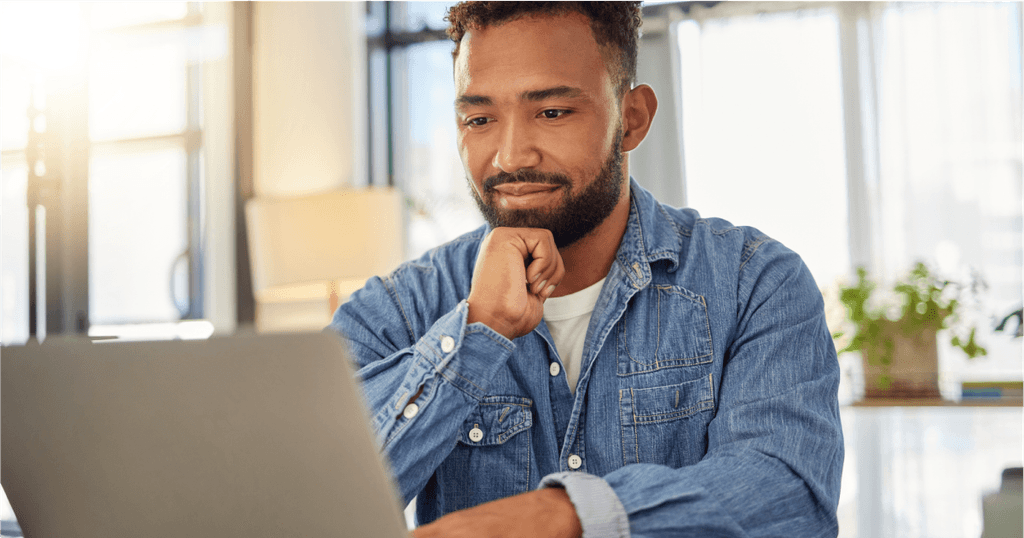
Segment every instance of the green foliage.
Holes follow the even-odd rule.
[[[902,299],[902,305],[899,309],[898,318],[886,317],[885,306],[870,307],[872,297],[877,291],[877,284],[869,278],[865,268],[858,268],[856,285],[840,288],[840,300],[847,309],[847,318],[855,327],[854,333],[846,346],[838,352],[859,351],[887,366],[891,365],[896,343],[892,335],[886,328],[894,323],[902,335],[912,338],[924,332],[939,331],[949,328],[959,320],[959,312],[962,308],[961,297],[964,292],[976,293],[979,284],[975,282],[968,286],[936,278],[925,264],[919,262],[905,278],[895,283],[892,288],[894,295]],[[955,334],[949,339],[952,345],[959,348],[970,358],[988,354],[986,350],[976,342],[976,327],[970,327],[967,339]],[[836,332],[832,336],[837,340],[845,335],[841,332]]]

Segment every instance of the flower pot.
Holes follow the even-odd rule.
[[[865,349],[862,353],[866,398],[941,398],[938,383],[938,366],[936,330],[926,329],[912,335],[904,335],[897,322],[883,321],[879,344]],[[891,341],[891,356],[887,364],[885,350],[890,348],[885,341]]]

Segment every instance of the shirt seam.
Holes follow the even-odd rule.
[[[389,295],[397,305],[402,316],[411,342],[415,342],[418,340],[412,327],[411,322],[406,312],[403,304],[397,292],[397,288],[392,280],[397,273],[397,272],[388,276],[387,279],[381,279]]]
[[[762,237],[752,243],[745,245],[744,252],[741,263],[736,273],[742,273],[745,266],[753,257],[762,245],[774,241],[768,237]]]

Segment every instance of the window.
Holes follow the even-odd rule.
[[[695,8],[688,14],[663,8],[678,37],[680,80],[676,90],[681,107],[687,202],[707,216],[722,216],[738,224],[752,224],[801,253],[821,287],[850,275],[855,264],[891,280],[922,259],[944,275],[967,283],[975,271],[989,283],[988,291],[979,297],[974,319],[983,330],[1021,306],[1021,13],[1019,4],[848,3],[812,4],[723,3],[709,9]],[[997,487],[1000,468],[1020,461],[1019,413],[1009,410],[893,410],[885,414],[854,408],[843,410],[848,447],[839,511],[841,536],[964,536],[981,534],[980,493]],[[986,331],[979,336],[990,355],[970,361],[951,349],[940,349],[940,387],[947,398],[958,398],[960,380],[1021,379],[1021,339]],[[843,356],[845,397],[849,401],[856,357]]]
[[[833,7],[682,21],[677,35],[681,61],[682,130],[685,155],[687,204],[699,210],[703,216],[724,218],[737,225],[752,225],[801,254],[820,286],[849,271],[848,225],[838,13]]]
[[[916,259],[926,260],[948,276],[967,283],[974,271],[986,281],[988,288],[979,298],[974,320],[982,327],[990,327],[1022,305],[1022,228],[1021,4],[988,4],[912,4],[876,7],[870,14],[875,34],[874,44],[877,64],[879,175],[878,189],[881,269],[890,274],[903,270]],[[980,335],[990,354],[970,361],[948,349],[940,351],[941,367],[950,381],[978,379],[1021,379],[1021,340],[1004,333]]]
[[[454,47],[443,30],[448,26],[443,19],[448,2],[373,2],[369,4],[371,136],[371,182],[375,184],[392,184],[402,189],[410,207],[407,229],[407,258],[417,257],[428,250],[482,225],[483,221],[472,199],[456,146],[456,130],[453,107],[454,99],[451,52]]]
[[[49,331],[80,332],[114,326],[201,318],[204,304],[204,212],[203,63],[225,54],[227,34],[223,27],[204,23],[204,6],[189,2],[61,4],[7,3],[2,7],[3,67],[0,71],[2,93],[3,259],[0,274],[1,342],[25,341],[30,330],[30,223],[37,224],[36,235],[48,238],[49,247],[36,253],[38,282],[49,281],[36,300],[39,336]],[[43,186],[43,209],[28,208],[37,185]]]

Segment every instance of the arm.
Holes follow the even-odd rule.
[[[491,379],[504,365],[515,347],[511,340],[534,329],[541,319],[544,301],[564,276],[564,268],[549,231],[543,230],[497,228],[484,238],[475,264],[468,301],[461,301],[449,312],[438,312],[441,297],[457,297],[459,286],[451,284],[457,268],[405,264],[385,280],[375,278],[338,309],[330,327],[346,336],[355,360],[378,443],[388,458],[405,503],[416,495],[454,446],[458,428],[486,393]]]
[[[459,426],[480,399],[486,394],[489,381],[509,357],[514,346],[510,341],[481,324],[467,325],[467,303],[463,301],[450,311],[445,313],[418,335],[413,332],[414,322],[406,319],[402,306],[390,289],[402,275],[393,275],[386,281],[375,277],[336,312],[330,328],[345,335],[356,366],[378,445],[387,457],[404,502],[409,502],[423,487],[435,469],[451,450]],[[418,271],[408,267],[401,270]]]
[[[585,537],[590,524],[613,528],[627,517],[632,536],[834,536],[838,533],[835,512],[838,501],[843,449],[836,391],[839,377],[834,348],[825,323],[820,293],[799,258],[776,243],[764,245],[745,265],[740,276],[736,328],[725,354],[717,412],[708,429],[708,452],[699,464],[678,469],[646,464],[627,465],[611,473],[595,484],[594,477],[572,473],[550,475],[544,482],[564,486],[580,514]],[[610,490],[621,502],[622,512],[607,511],[588,521],[580,507],[607,501]],[[610,532],[603,536],[624,535]]]

